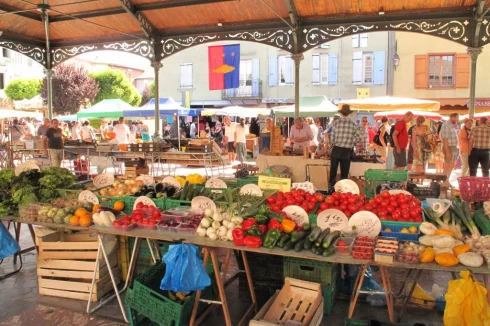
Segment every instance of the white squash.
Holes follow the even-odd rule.
[[[432,235],[426,235],[419,238],[419,243],[427,247],[432,247],[432,239],[436,237]]]
[[[434,248],[434,253],[437,255],[442,253],[446,253],[453,254],[453,250],[450,248],[438,248],[434,247],[433,250]]]
[[[455,240],[455,239],[450,236],[446,235],[437,235],[439,236],[434,236],[432,239],[432,243],[433,247],[442,248],[451,248],[454,246]]]
[[[95,225],[104,225],[101,219],[100,214],[101,213],[96,213],[92,215],[92,218]]]
[[[436,230],[437,230],[437,227],[431,223],[427,222],[422,222],[420,225],[419,230],[425,235],[434,235]]]
[[[108,226],[112,226],[112,223],[115,219],[116,221],[115,215],[111,212],[107,211],[103,211],[99,213],[100,215],[101,225]]]
[[[460,263],[468,267],[480,267],[483,263],[483,257],[479,254],[477,254],[472,252],[468,252],[458,255],[458,257],[457,257]]]

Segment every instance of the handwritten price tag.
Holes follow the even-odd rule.
[[[141,196],[137,198],[134,204],[133,209],[135,209],[137,208],[137,204],[141,202],[144,205],[156,207],[156,204],[149,198],[145,196]]]
[[[356,227],[357,235],[361,236],[376,237],[380,233],[381,229],[381,223],[378,217],[374,214],[370,212],[366,211],[361,211],[354,214],[350,219],[348,223],[348,227],[351,228],[354,226]]]
[[[99,201],[96,195],[90,191],[86,190],[84,190],[79,194],[78,201],[82,203],[86,203],[99,204]]]
[[[215,178],[211,178],[206,182],[205,186],[206,188],[217,189],[226,189],[227,187],[227,185],[223,180]]]
[[[295,222],[298,225],[302,225],[309,222],[309,218],[308,215],[304,209],[298,206],[294,205],[284,208],[283,210],[291,220]]]
[[[111,174],[107,173],[103,173],[95,177],[93,183],[96,188],[100,188],[108,186],[111,186],[114,182],[114,176]]]
[[[317,218],[317,225],[323,230],[330,227],[330,231],[339,231],[345,229],[348,225],[348,218],[344,213],[339,210],[335,209],[329,209],[320,213]]]
[[[191,208],[194,212],[203,214],[206,209],[211,209],[215,211],[216,211],[216,205],[213,201],[206,197],[202,196],[198,196],[193,199],[191,203]]]
[[[146,185],[150,185],[154,184],[154,178],[152,176],[148,175],[141,175],[137,177],[136,180],[141,180]]]
[[[292,188],[297,189],[302,189],[311,194],[315,193],[316,192],[316,188],[314,187],[313,183],[309,182],[304,182],[302,183],[294,183],[292,184]]]

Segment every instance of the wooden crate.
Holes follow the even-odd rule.
[[[291,278],[286,278],[284,287],[279,292],[266,312],[261,317],[257,316],[250,323],[251,326],[266,326],[283,325],[288,321],[293,321],[300,322],[302,326],[316,325],[318,323],[314,318],[320,307],[323,307],[321,287],[319,283],[308,282]]]
[[[40,238],[39,243],[39,253],[37,261],[37,269],[39,294],[88,301],[93,274],[95,270],[96,281],[91,301],[97,301],[113,289],[108,269],[101,252],[97,267],[95,264],[99,245],[98,238],[87,233],[80,233],[69,235],[60,231]],[[111,268],[117,283],[120,279],[120,271],[118,264],[117,242],[112,243],[109,241],[105,244]]]

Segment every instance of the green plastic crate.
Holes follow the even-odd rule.
[[[100,204],[105,207],[113,208],[116,201],[120,201],[124,202],[124,207],[123,212],[126,214],[131,214],[133,207],[127,200],[131,200],[127,198],[132,198],[129,196],[120,197],[102,196],[97,196],[98,199]]]
[[[310,214],[308,215],[309,219],[309,222],[310,224],[317,223],[317,219],[318,215],[316,214]]]
[[[369,169],[365,171],[364,178],[368,181],[387,181],[400,182],[404,182],[408,180],[408,170],[391,170],[373,169]]]
[[[160,284],[165,274],[165,269],[166,265],[162,262],[158,262],[146,272],[135,279],[133,287],[126,296],[126,303],[128,310],[133,310],[149,319],[153,322],[159,325],[172,325],[177,326],[184,325],[188,325],[194,304],[195,292],[191,295],[189,299],[182,304],[172,301],[165,295],[166,291],[160,290]],[[204,299],[214,299],[213,288],[213,284],[201,292]],[[208,273],[213,281],[214,275],[208,263]],[[139,325],[135,319],[131,317],[131,325]]]
[[[238,188],[240,188],[248,184],[258,184],[258,176],[249,176],[245,178],[238,178],[237,184]]]
[[[485,216],[484,212],[479,210],[480,211],[476,211],[475,214],[474,219],[476,224],[481,231],[481,234],[484,235],[490,235],[490,220],[489,218]]]
[[[337,290],[336,281],[333,281],[332,285],[331,285],[327,287],[322,287],[322,293],[324,300],[324,315],[331,315],[333,307],[337,293]]]
[[[344,326],[370,326],[370,321],[368,320],[359,320],[346,318],[344,324]]]
[[[191,205],[191,201],[180,200],[168,198],[165,201],[165,209],[169,210],[170,209],[177,208],[183,206],[189,206]]]
[[[338,267],[337,263],[323,262],[299,258],[285,257],[284,262],[284,277],[289,277],[321,284],[321,286],[329,286],[335,283]]]

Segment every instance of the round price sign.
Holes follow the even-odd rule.
[[[380,221],[378,217],[374,213],[367,211],[361,211],[354,214],[350,219],[347,226],[351,229],[354,225],[357,232],[357,235],[361,236],[376,237],[380,233],[382,226]]]
[[[330,228],[330,231],[340,231],[344,229],[348,226],[348,219],[346,215],[342,211],[335,209],[327,209],[319,214],[317,218],[317,226],[324,230],[327,228]]]
[[[99,201],[96,195],[90,191],[89,190],[85,190],[81,192],[78,197],[78,201],[82,203],[86,203],[99,204]]]
[[[304,209],[300,207],[295,205],[291,205],[284,208],[282,211],[286,213],[288,217],[298,225],[302,225],[305,223],[309,223],[309,219],[308,215]]]
[[[192,200],[191,205],[191,210],[197,213],[203,214],[206,209],[212,209],[215,213],[217,209],[217,208],[215,203],[210,199],[206,197],[202,196],[197,196]]]
[[[149,198],[145,196],[141,196],[137,198],[134,204],[133,209],[135,209],[137,208],[137,204],[141,202],[143,205],[156,207],[156,204]]]
[[[154,178],[152,176],[148,175],[141,175],[137,177],[136,180],[141,180],[146,185],[152,185],[154,182]]]

